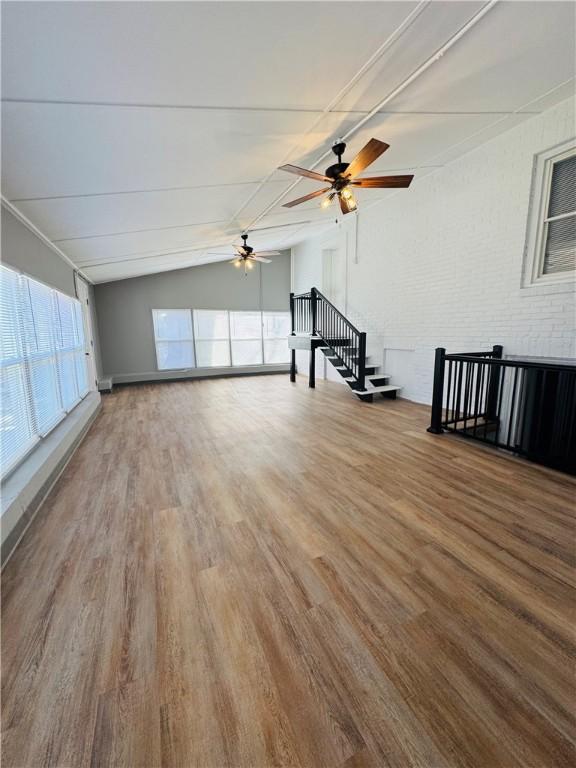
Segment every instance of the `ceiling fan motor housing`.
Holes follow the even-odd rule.
[[[340,162],[333,165],[326,169],[325,174],[328,178],[336,180],[333,185],[336,189],[344,187],[348,183],[348,179],[342,178],[349,165],[350,164]]]
[[[243,243],[243,247],[246,254],[246,255],[250,255],[253,251],[254,249],[250,246],[247,245],[247,241],[248,235],[244,234],[240,236],[244,242]]]
[[[345,182],[340,183],[340,179],[348,168],[349,164],[341,162],[341,158],[345,151],[346,147],[346,143],[342,139],[337,139],[332,146],[332,150],[338,158],[338,163],[332,165],[326,169],[325,174],[328,177],[335,180],[334,188],[338,190],[345,186]]]

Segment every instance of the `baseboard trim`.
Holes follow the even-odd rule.
[[[113,374],[107,378],[111,378],[114,386],[137,384],[164,383],[168,382],[201,380],[217,378],[233,378],[249,376],[289,374],[289,364],[282,365],[239,369],[230,368],[212,369],[198,369],[199,372],[191,375],[164,375],[160,372],[147,372],[140,374]]]

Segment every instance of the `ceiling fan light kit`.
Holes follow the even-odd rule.
[[[343,162],[342,157],[346,148],[346,143],[341,139],[337,139],[332,146],[332,150],[337,158],[337,162],[327,168],[324,174],[298,167],[290,164],[282,166],[278,169],[301,176],[331,184],[321,189],[284,204],[283,207],[290,208],[325,194],[330,193],[321,201],[320,206],[324,209],[328,208],[335,198],[338,198],[342,214],[346,214],[357,210],[357,203],[351,188],[408,188],[414,175],[382,176],[378,177],[358,178],[358,175],[388,149],[390,145],[376,139],[372,138],[350,163]]]
[[[245,233],[240,236],[243,241],[243,245],[233,245],[237,252],[236,256],[228,262],[238,268],[243,266],[245,276],[253,267],[255,262],[267,263],[271,263],[271,259],[266,257],[271,256],[280,255],[280,252],[276,250],[268,250],[256,252],[253,247],[247,245],[248,234]]]
[[[336,156],[337,162],[328,167],[324,174],[302,168],[289,164],[281,166],[281,170],[328,184],[321,189],[284,204],[283,207],[290,208],[312,199],[326,195],[320,203],[321,208],[326,209],[337,199],[343,215],[357,211],[357,202],[354,195],[354,188],[408,188],[414,175],[405,175],[358,178],[361,173],[390,147],[387,143],[371,138],[350,163],[344,162],[342,157],[346,149],[346,144],[342,139],[338,139],[333,143],[332,150]],[[237,268],[243,267],[245,276],[254,266],[255,262],[270,263],[269,256],[281,255],[279,251],[256,251],[247,243],[248,234],[244,232],[241,236],[243,245],[233,245],[237,253],[229,262]]]

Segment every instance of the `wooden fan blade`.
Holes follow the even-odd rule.
[[[408,188],[414,177],[413,175],[399,175],[397,176],[390,176],[374,177],[362,179],[358,179],[350,182],[351,186],[363,188]]]
[[[258,255],[254,255],[250,257],[248,257],[255,261],[266,263],[271,263],[271,260],[267,258],[264,258]]]
[[[280,252],[276,250],[259,250],[253,255],[262,256],[276,256],[280,255]]]
[[[331,187],[327,187],[299,198],[292,201],[283,205],[283,207],[290,208],[300,204],[316,197],[320,196],[324,194],[331,189]]]
[[[376,139],[372,138],[356,156],[345,171],[345,176],[352,178],[356,176],[372,163],[389,148],[389,145]]]
[[[321,181],[334,181],[322,174],[295,166],[295,165],[288,164],[280,167],[279,166],[279,170],[287,171],[287,172]]]
[[[240,255],[244,256],[245,254],[246,256],[246,252],[243,246],[235,245],[234,246],[234,247]]]
[[[345,200],[340,196],[339,195],[339,200],[341,211],[344,215],[349,213],[350,212],[351,212]]]

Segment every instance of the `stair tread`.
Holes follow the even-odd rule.
[[[355,390],[353,394],[370,394],[382,392],[393,391],[399,391],[402,387],[395,385],[381,385],[376,387],[372,386],[364,390]]]

